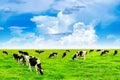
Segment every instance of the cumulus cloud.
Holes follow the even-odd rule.
[[[6,44],[8,44],[15,47],[16,46],[30,48],[62,48],[77,48],[84,47],[86,48],[94,46],[96,41],[97,41],[97,36],[95,32],[94,27],[95,26],[91,21],[88,25],[83,22],[76,20],[75,15],[73,14],[63,14],[63,13],[61,10],[57,15],[56,17],[50,16],[42,16],[44,15],[37,16],[33,16],[35,17],[31,18],[31,22],[32,21],[36,23],[37,32],[38,30],[39,34],[37,37],[34,32],[34,34],[32,34],[32,36],[25,34],[22,33],[24,29],[26,29],[25,27],[11,26],[10,29],[12,32],[12,34],[22,35],[23,36],[15,37],[14,37],[7,42]],[[71,33],[65,35],[59,36],[56,34],[62,34],[64,33]],[[55,37],[50,38],[46,37],[51,35]],[[57,37],[57,41],[56,39]],[[42,35],[44,36],[41,36]]]
[[[45,34],[55,34],[66,33],[71,31],[70,28],[70,27],[74,22],[74,17],[71,16],[73,15],[66,15],[61,12],[59,12],[57,16],[58,17],[44,16],[36,16],[31,19],[34,23],[35,22],[40,33]]]
[[[42,37],[40,36],[36,36],[35,33],[29,33],[25,34],[21,33],[23,35],[19,37],[14,37],[7,42],[3,44],[2,43],[2,47],[11,48],[84,48],[82,47],[87,48],[95,47],[95,43],[97,39],[97,35],[95,34],[94,25],[92,24],[86,25],[82,22],[78,22],[73,25],[73,30],[72,34],[66,35],[59,37],[59,39],[57,40],[49,38],[46,39],[43,35]],[[7,47],[4,45],[8,45]]]
[[[94,25],[91,24],[87,25],[86,25],[82,22],[78,22],[74,24],[73,29],[73,33],[72,34],[61,38],[61,41],[63,45],[73,46],[77,45],[75,46],[79,47],[83,46],[81,47],[85,46],[89,46],[92,45],[90,46],[94,45],[94,44],[97,40],[97,36],[94,29]]]
[[[39,32],[41,33],[39,34],[46,34],[50,35],[57,34],[66,33],[70,32],[71,34],[64,35],[59,37],[57,37],[58,38],[57,41],[54,39],[49,38],[51,39],[46,38],[48,39],[46,40],[49,40],[51,44],[52,42],[57,43],[60,45],[58,46],[65,47],[74,47],[72,46],[77,47],[81,47],[85,46],[84,47],[88,46],[92,45],[90,46],[94,45],[97,40],[98,37],[95,32],[94,26],[95,26],[92,22],[88,24],[88,25],[83,22],[79,22],[75,19],[75,15],[69,14],[63,14],[62,10],[61,12],[58,13],[57,17],[45,16],[36,16],[31,19],[32,21],[36,23],[36,27],[37,27]],[[56,38],[56,36],[54,37],[52,38]]]
[[[36,26],[37,32],[28,34],[29,33],[25,34],[22,32],[26,29],[25,27],[11,26],[9,29],[11,30],[12,34],[19,35],[19,37],[14,36],[13,38],[12,38],[2,46],[8,45],[9,47],[14,46],[12,47],[27,48],[72,48],[91,47],[96,47],[96,42],[98,37],[94,28],[95,25],[92,23],[93,21],[102,23],[102,25],[106,25],[110,23],[116,19],[116,16],[111,12],[113,11],[115,6],[120,2],[119,0],[103,0],[91,0],[93,1],[87,0],[48,0],[50,1],[46,0],[23,0],[21,0],[26,2],[22,4],[17,4],[21,2],[14,2],[18,0],[13,0],[13,2],[6,5],[0,5],[5,8],[6,8],[5,11],[13,10],[19,13],[38,13],[39,16],[35,16],[30,20],[36,23]],[[59,11],[57,15],[57,16],[52,17],[54,16],[39,15],[39,13],[49,10],[52,9],[58,11]],[[112,35],[108,35],[107,38],[108,39],[114,38],[114,36]],[[119,43],[119,39],[116,39],[115,43]],[[60,34],[65,34],[67,35],[57,36]],[[50,38],[52,37],[47,37],[52,35],[54,37]],[[35,34],[38,32],[38,35]],[[71,34],[66,34],[66,33],[70,33]],[[57,37],[57,41],[56,39]]]

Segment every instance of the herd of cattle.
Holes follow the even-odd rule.
[[[31,66],[34,66],[36,70],[36,72],[41,74],[42,76],[43,74],[43,70],[40,60],[34,56],[30,56],[28,52],[23,51],[19,50],[18,53],[19,54],[13,53],[13,57],[19,64],[23,64],[27,65],[30,71],[32,71],[31,68]],[[83,50],[79,51],[78,51],[73,55],[72,60],[74,60],[80,57],[83,57],[85,61],[87,53],[90,53],[96,50],[92,49],[88,51],[81,51]],[[110,51],[109,50],[105,50],[97,49],[96,52],[100,52],[100,56],[102,56],[109,53]],[[53,52],[49,54],[48,58],[51,58],[56,56],[59,54],[57,52]],[[70,52],[70,50],[65,50],[65,51],[62,55],[61,57],[64,58],[66,56],[68,55],[66,54]],[[35,50],[36,53],[40,54],[46,51],[42,50]],[[114,54],[114,56],[118,54],[118,50],[114,50],[113,56]],[[8,52],[7,51],[3,51],[2,53],[8,55]]]

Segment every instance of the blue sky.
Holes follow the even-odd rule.
[[[1,44],[0,48],[119,48],[120,46],[120,0],[69,0],[1,0],[0,3],[0,44]]]

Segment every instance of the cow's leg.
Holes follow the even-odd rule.
[[[29,66],[29,63],[27,59],[26,61],[26,65]]]
[[[28,66],[30,67],[28,67],[31,72],[32,72],[31,66],[29,62]]]
[[[20,64],[20,60],[19,59],[17,60],[18,64]]]
[[[38,68],[36,63],[35,67],[37,75],[38,73]]]
[[[84,60],[86,60],[86,55],[82,55],[84,56]]]
[[[22,65],[22,63],[23,59],[20,59],[19,62],[20,65]]]

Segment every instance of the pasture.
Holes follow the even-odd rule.
[[[3,50],[1,48],[0,53],[0,80],[119,80],[120,78],[120,50],[118,50],[118,54],[116,56],[112,55],[114,54],[114,50],[112,49],[108,49],[111,51],[106,55],[100,56],[100,53],[102,52],[96,52],[96,50],[90,53],[88,49],[85,51],[89,52],[87,54],[86,60],[82,60],[84,59],[82,57],[78,58],[80,59],[72,60],[72,58],[76,51],[80,51],[80,49],[71,49],[69,53],[68,51],[66,57],[62,58],[62,54],[66,51],[63,49],[44,49],[45,52],[44,52],[40,54],[36,53],[34,49],[23,49],[23,51],[27,51],[29,54],[30,55],[37,57],[39,59],[40,59],[42,66],[44,70],[44,75],[36,74],[35,68],[33,66],[32,71],[31,73],[26,65],[21,65],[17,63],[18,62],[14,60],[12,54],[14,53],[18,53],[18,50],[16,49],[7,49],[8,55],[2,53]],[[51,52],[58,52],[58,56],[52,58],[48,58]]]

